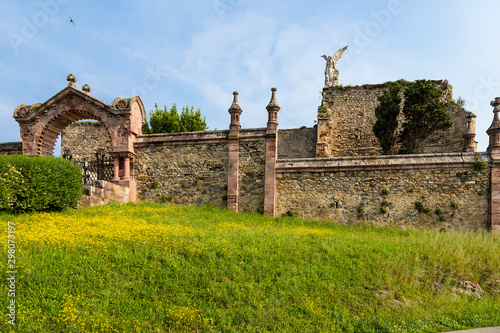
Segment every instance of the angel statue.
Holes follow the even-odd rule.
[[[334,55],[335,56],[330,56],[322,55],[322,57],[326,60],[325,77],[325,88],[327,87],[331,87],[337,85],[338,85],[338,77],[339,73],[337,69],[337,63],[340,58],[348,46],[345,46],[345,47],[337,51]]]

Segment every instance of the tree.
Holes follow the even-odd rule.
[[[163,109],[159,109],[157,104],[155,104],[155,110],[150,110],[149,113],[150,117],[149,122],[143,123],[142,131],[144,134],[165,133],[203,131],[208,129],[205,117],[202,117],[200,109],[194,110],[193,105],[190,109],[188,106],[182,108],[180,116],[177,110],[176,104],[173,104],[169,111],[165,105]]]
[[[399,94],[401,90],[401,86],[398,82],[394,82],[385,90],[381,96],[378,96],[379,105],[375,109],[375,114],[377,119],[373,127],[373,132],[378,139],[382,148],[382,153],[385,155],[389,154],[393,146],[397,140],[398,117],[400,113],[400,108],[401,98]]]
[[[403,144],[400,153],[415,153],[421,150],[423,144],[426,139],[437,130],[444,130],[449,128],[453,125],[450,114],[447,111],[449,104],[439,100],[443,93],[434,83],[428,80],[417,80],[409,85],[406,89],[404,93],[405,100],[403,110],[405,121],[403,124],[403,130],[400,135],[400,142]]]

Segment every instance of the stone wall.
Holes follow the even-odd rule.
[[[372,223],[378,225],[410,226],[435,226],[445,228],[458,228],[479,229],[488,227],[488,218],[490,175],[489,167],[479,171],[474,168],[475,154],[434,154],[393,157],[291,160],[279,161],[278,166],[278,189],[277,212],[279,216],[291,211],[296,212],[301,218],[328,220],[344,224],[355,224]],[[416,211],[415,202],[421,202],[424,209],[428,208],[428,213]],[[487,159],[487,154],[481,157]]]
[[[80,160],[94,158],[98,148],[102,148],[106,152],[112,151],[112,146],[110,137],[105,127],[100,122],[82,121],[72,123],[63,130],[61,134],[61,153],[64,154],[66,148],[70,153],[73,160]]]
[[[318,110],[318,141],[317,157],[351,156],[373,156],[382,154],[378,139],[373,133],[373,126],[376,121],[374,110],[379,104],[377,97],[381,95],[389,87],[390,82],[382,84],[347,87],[337,86],[323,89],[323,103]],[[455,126],[445,131],[441,131],[426,140],[424,153],[440,153],[461,152],[464,144],[463,135],[467,128],[467,117],[470,113],[462,108],[455,106],[448,109]],[[434,81],[444,92],[441,100],[448,102],[453,100],[452,87],[445,81]],[[402,81],[402,87],[401,98],[408,82]],[[399,120],[400,125],[404,119],[402,113]],[[396,145],[393,152],[396,152],[400,148]],[[402,98],[401,107],[403,106],[404,98]]]
[[[278,129],[278,159],[297,158],[312,158],[316,157],[317,127],[311,128],[289,129]]]
[[[247,212],[264,210],[264,183],[265,161],[265,129],[258,138],[254,138],[250,140],[246,138],[240,142],[239,149],[239,211]]]
[[[22,152],[22,142],[10,142],[6,143],[0,143],[0,154],[21,154]]]
[[[138,196],[139,200],[171,201],[181,204],[201,204],[210,203],[222,208],[226,207],[227,185],[227,131],[218,131],[214,132],[207,132],[168,134],[156,134],[140,136],[136,145],[137,154],[134,169]]]
[[[460,151],[467,112],[459,109],[454,116],[455,126],[446,134],[441,133],[428,144],[426,150],[440,152],[421,155],[375,156],[348,156],[353,155],[377,155],[381,152],[372,131],[376,97],[386,89],[386,85],[333,89],[339,92],[330,96],[326,94],[326,105],[332,107],[319,110],[318,128],[304,128],[278,131],[277,149],[275,141],[275,123],[268,121],[268,127],[259,129],[240,129],[238,122],[231,123],[232,131],[221,131],[140,135],[134,145],[132,175],[135,181],[138,199],[198,205],[208,203],[241,211],[262,211],[271,216],[295,212],[302,218],[328,220],[335,223],[407,226],[435,226],[441,228],[465,228],[469,229],[492,228],[489,212],[493,211],[490,190],[492,182],[490,166],[480,171],[475,169],[476,157],[492,162],[489,154],[453,153],[448,152]],[[96,149],[110,147],[109,136],[104,128],[95,123],[77,123],[66,128],[62,148],[68,148],[79,157],[94,155]],[[327,154],[343,154],[347,156],[316,158],[317,151]],[[442,82],[447,99],[451,99],[451,87]],[[418,201],[421,213],[415,205]],[[324,140],[316,143],[315,139]]]

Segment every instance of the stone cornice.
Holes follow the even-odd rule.
[[[450,153],[446,154],[399,155],[368,157],[352,157],[330,158],[289,159],[285,160],[278,160],[276,167],[278,173],[301,172],[328,172],[351,171],[399,170],[417,169],[440,168],[472,167],[478,155],[482,158],[489,161],[489,155],[485,153]]]
[[[223,131],[198,132],[178,133],[170,133],[150,134],[146,134],[138,136],[138,140],[134,143],[134,147],[145,147],[153,145],[188,145],[214,143],[223,143],[227,142],[228,130]]]

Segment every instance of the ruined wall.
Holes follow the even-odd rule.
[[[21,154],[22,152],[22,142],[10,142],[6,143],[0,143],[0,154]]]
[[[382,154],[378,139],[373,133],[373,126],[376,121],[374,110],[379,104],[377,97],[381,95],[389,87],[389,82],[383,84],[348,87],[337,86],[324,89],[322,106],[318,108],[318,142],[317,157],[351,156],[374,156]],[[462,137],[467,128],[467,117],[470,113],[461,108],[455,107],[449,109],[454,126],[448,130],[437,133],[426,140],[424,153],[449,153],[462,151],[464,141]],[[444,92],[442,100],[446,102],[453,101],[452,86],[445,81],[434,81]],[[403,92],[408,82],[402,80],[401,109],[404,103]],[[400,125],[405,118],[401,114],[399,120]],[[396,153],[400,146],[395,145],[394,152]]]
[[[297,158],[312,158],[316,157],[316,147],[317,133],[316,127],[311,128],[287,129],[278,129],[278,159]]]
[[[112,151],[112,146],[110,137],[105,127],[99,122],[81,121],[83,122],[74,122],[67,126],[61,133],[61,153],[64,154],[66,148],[70,153],[73,159],[78,160],[89,159],[94,157],[97,149],[102,148],[106,152]]]
[[[277,211],[279,216],[289,211],[296,212],[301,218],[328,220],[344,224],[372,223],[378,225],[413,226],[430,226],[448,228],[464,228],[473,229],[488,228],[488,218],[490,175],[489,167],[479,171],[474,168],[475,154],[463,154],[416,155],[396,157],[325,159],[320,163],[318,159],[281,161],[278,165],[278,190]],[[429,212],[418,212],[414,206],[417,201],[422,202]]]

